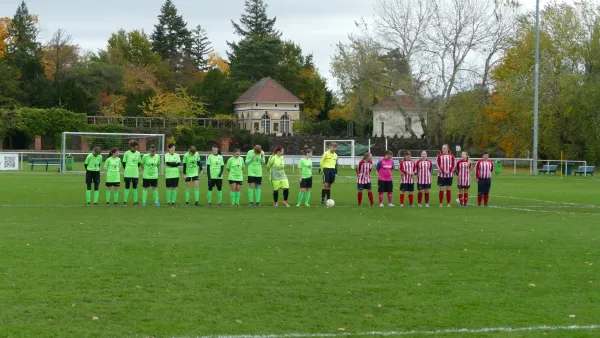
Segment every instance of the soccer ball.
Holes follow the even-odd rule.
[[[329,207],[334,207],[335,205],[335,201],[331,199],[328,199],[326,202],[326,206]]]

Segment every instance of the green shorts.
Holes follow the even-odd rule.
[[[289,182],[286,178],[285,180],[273,181],[272,180],[273,190],[275,191],[283,189],[289,189]]]

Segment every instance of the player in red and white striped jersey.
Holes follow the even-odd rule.
[[[418,201],[419,207],[422,207],[422,203],[423,195],[425,198],[425,207],[429,207],[429,201],[432,178],[433,165],[431,161],[427,157],[427,152],[423,151],[421,154],[421,159],[416,162],[417,183],[418,193]]]
[[[484,205],[488,206],[489,197],[489,193],[491,188],[491,175],[494,170],[494,164],[489,158],[489,152],[484,152],[482,159],[477,162],[475,169],[475,173],[476,179],[478,183],[478,206],[481,206],[482,200],[484,201]]]
[[[356,169],[357,176],[358,190],[358,196],[357,194],[358,202],[358,206],[362,205],[363,191],[365,188],[368,192],[368,196],[371,206],[375,205],[374,204],[374,199],[372,191],[371,178],[371,172],[373,168],[372,155],[371,153],[366,153],[363,158],[359,163]]]
[[[461,156],[461,160],[457,162],[455,171],[457,175],[458,189],[459,189],[458,200],[457,200],[461,207],[466,207],[468,204],[468,190],[470,189],[471,179],[471,172],[472,166],[467,152],[462,152]]]
[[[412,161],[410,152],[404,152],[404,158],[399,164],[399,171],[401,172],[400,201],[400,207],[404,207],[405,197],[405,193],[408,193],[409,201],[409,206],[414,208],[414,176],[416,173],[416,166],[414,161]]]
[[[438,155],[437,159],[438,171],[438,185],[440,188],[439,196],[440,206],[441,208],[443,206],[444,192],[446,192],[446,196],[447,206],[450,207],[451,197],[451,190],[453,179],[453,173],[455,169],[456,160],[453,154],[449,152],[449,146],[445,143],[442,148],[442,153]]]

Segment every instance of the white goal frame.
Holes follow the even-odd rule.
[[[355,170],[355,161],[356,163],[355,154],[355,140],[324,140],[323,146],[324,146],[323,150],[324,149],[323,153],[324,153],[329,150],[328,149],[328,143],[337,142],[339,147],[339,142],[350,143],[351,145],[351,168]]]
[[[68,135],[81,136],[121,136],[125,138],[132,137],[130,138],[143,137],[152,137],[161,139],[162,147],[155,152],[160,155],[161,161],[160,174],[164,174],[164,159],[166,143],[165,142],[165,134],[149,134],[127,133],[106,133],[84,132],[63,132],[61,136],[60,168],[60,172],[65,173],[67,172],[66,167],[66,159],[68,155],[86,155],[90,152],[85,153],[79,152],[69,152],[66,148],[66,140]]]

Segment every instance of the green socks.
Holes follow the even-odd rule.
[[[304,193],[303,192],[299,192],[298,195],[298,199],[297,206],[300,206],[302,202],[304,195]]]
[[[248,188],[248,194],[249,202],[252,203],[254,202],[254,189],[250,188]]]
[[[155,203],[158,203],[159,201],[159,196],[157,188],[156,190],[155,188],[152,192],[153,198]]]
[[[100,192],[97,190],[95,190],[94,193],[94,204],[97,204],[99,200],[99,198]]]
[[[145,204],[147,200],[147,197],[148,193],[147,189],[144,189],[142,192],[142,202]]]
[[[194,191],[195,202],[199,202],[200,194],[200,190],[199,188],[195,188]]]
[[[235,204],[236,202],[236,192],[230,192],[230,199],[232,204]]]
[[[190,193],[189,189],[186,189],[185,193],[185,197],[186,203],[189,203],[190,197]]]
[[[106,202],[109,203],[110,203],[111,196],[111,192],[110,190],[106,190]]]
[[[86,201],[89,205],[91,202],[91,190],[86,190]]]
[[[129,193],[129,189],[125,189],[124,192],[124,203],[128,203]]]
[[[113,198],[114,196],[114,203],[118,203],[118,198],[119,192],[120,191],[116,190],[112,193],[114,193]]]
[[[212,204],[212,191],[208,190],[210,191],[207,191],[207,200],[208,204]]]
[[[171,204],[171,200],[172,190],[168,189],[166,192],[166,196],[167,204]]]
[[[230,192],[230,197],[232,205],[233,204],[239,204],[240,202],[241,196],[241,192]]]
[[[218,205],[219,204],[223,203],[222,202],[223,197],[223,193],[222,191],[218,191],[217,194]]]
[[[138,191],[137,189],[133,189],[132,191],[133,195],[133,199],[134,203],[138,203]]]
[[[176,203],[177,197],[177,191],[175,188],[173,191],[172,189],[171,198],[171,203],[174,204]]]
[[[258,187],[255,189],[256,197],[255,199],[256,203],[260,203],[261,199],[261,188]]]
[[[311,194],[311,191],[309,191],[311,190],[307,191],[305,197],[306,195],[306,199],[305,204],[307,206],[309,206],[309,202]]]

